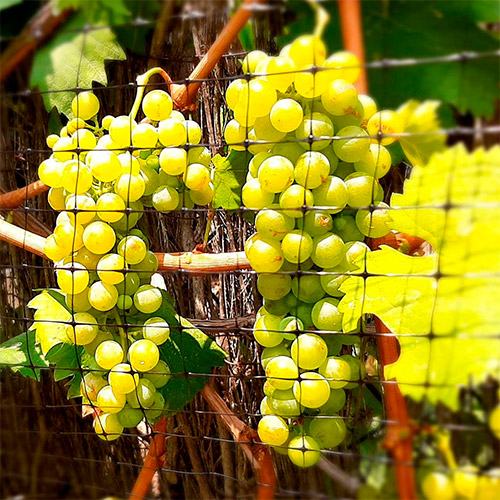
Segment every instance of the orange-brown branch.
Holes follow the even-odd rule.
[[[161,417],[159,421],[153,426],[154,435],[151,441],[150,446],[139,475],[135,483],[132,491],[128,500],[142,500],[146,497],[155,473],[165,464],[165,434],[167,426],[167,418]]]
[[[9,45],[0,58],[0,82],[4,82],[7,77],[23,60],[30,53],[52,35],[57,28],[65,21],[72,12],[70,9],[65,10],[58,14],[54,14],[52,7],[52,3],[48,2],[43,6],[15,40]]]
[[[229,48],[236,38],[241,30],[252,15],[252,6],[265,0],[245,0],[244,2],[227,24],[208,51],[189,76],[189,80],[202,80],[207,78],[212,70]],[[198,90],[201,85],[202,81],[195,81],[187,84],[171,84],[170,89],[171,95],[173,100],[179,109],[183,110],[192,108]]]
[[[257,500],[273,500],[274,494],[277,481],[273,461],[267,446],[260,444],[256,431],[250,428],[234,415],[218,393],[208,383],[201,392],[201,395],[213,411],[217,412],[236,442],[239,444],[250,463],[258,481]]]
[[[40,181],[35,181],[27,186],[6,193],[0,194],[0,209],[11,209],[19,207],[27,200],[35,197],[49,190],[49,187],[44,184]]]
[[[360,93],[367,93],[368,89],[365,62],[364,40],[363,36],[361,10],[360,0],[338,0],[339,11],[344,48],[357,56],[361,64],[361,74],[359,79],[355,85],[357,89]]]

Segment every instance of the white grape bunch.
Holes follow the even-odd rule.
[[[389,172],[392,162],[388,147],[404,129],[397,114],[389,110],[379,111],[372,97],[358,94],[354,85],[360,74],[360,61],[349,52],[338,52],[328,57],[323,41],[319,37],[306,35],[298,38],[273,58],[260,51],[249,52],[242,64],[246,77],[232,81],[226,92],[226,101],[234,116],[225,127],[225,139],[230,149],[252,153],[245,185],[241,191],[244,208],[257,212],[255,221],[256,233],[246,241],[245,251],[252,267],[258,274],[257,286],[265,304],[258,312],[253,332],[256,341],[263,346],[262,364],[266,377],[258,431],[260,439],[300,467],[310,467],[320,459],[321,451],[338,447],[348,434],[345,416],[340,413],[346,401],[346,392],[359,384],[364,375],[364,365],[352,353],[360,342],[355,332],[343,332],[342,314],[337,307],[342,296],[341,286],[349,274],[363,272],[367,246],[363,239],[381,237],[389,233],[389,214],[379,179]]]

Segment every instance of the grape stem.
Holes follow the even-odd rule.
[[[122,349],[125,354],[128,350],[127,339],[127,335],[123,327],[123,322],[119,313],[119,312],[115,306],[113,309],[113,315],[116,322],[116,325],[120,335]]]
[[[322,38],[325,29],[330,20],[330,16],[325,8],[316,0],[307,0],[307,1],[315,13],[315,25],[314,36],[318,38]]]
[[[434,429],[434,434],[437,447],[446,460],[449,469],[453,470],[457,469],[457,464],[451,445],[449,432],[444,431],[437,428]]]

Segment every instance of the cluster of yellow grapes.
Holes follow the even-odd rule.
[[[163,212],[210,203],[213,197],[211,155],[207,149],[199,146],[202,134],[198,124],[174,110],[170,96],[162,90],[154,90],[144,96],[142,106],[145,118],[139,125],[132,116],[106,116],[98,123],[99,99],[91,92],[80,92],[72,102],[73,117],[58,135],[50,135],[46,141],[53,154],[39,166],[39,178],[50,187],[49,203],[59,213],[54,231],[46,240],[44,252],[55,264],[58,287],[65,296],[68,315],[64,341],[81,346],[95,359],[95,369],[85,375],[82,384],[82,397],[101,412],[95,420],[95,431],[108,441],[119,436],[124,427],[134,427],[145,417],[153,421],[164,410],[165,402],[158,389],[168,382],[170,370],[160,356],[160,346],[170,338],[170,325],[158,314],[165,299],[161,289],[151,284],[151,279],[158,267],[157,257],[150,251],[148,237],[136,227],[146,205]],[[37,310],[35,318],[41,328],[40,317],[50,318],[53,308]]]
[[[258,430],[261,439],[301,467],[310,467],[320,459],[320,450],[335,448],[345,440],[347,432],[344,417],[339,414],[346,401],[345,389],[352,389],[364,377],[364,365],[350,352],[360,341],[354,332],[344,332],[338,304],[343,294],[340,287],[349,274],[363,272],[366,253],[370,251],[364,241],[365,237],[382,237],[390,232],[388,206],[383,203],[384,193],[379,181],[391,168],[391,154],[387,148],[404,129],[397,112],[389,110],[378,111],[373,98],[358,93],[354,85],[360,74],[360,63],[354,55],[340,51],[327,58],[325,45],[319,37],[305,35],[298,38],[273,58],[260,51],[250,52],[242,63],[246,77],[235,80],[227,89],[226,99],[235,116],[225,127],[225,140],[236,151],[248,150],[252,154],[247,179],[242,191],[242,202],[247,209],[258,211],[255,222],[256,233],[246,241],[245,251],[253,269],[258,272],[258,289],[265,301],[258,313],[254,328],[255,339],[263,346],[262,363],[267,377]]]

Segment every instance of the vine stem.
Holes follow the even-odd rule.
[[[13,209],[19,207],[27,200],[35,197],[49,190],[49,187],[38,180],[24,187],[6,193],[0,194],[0,209]]]
[[[163,415],[153,427],[153,437],[150,444],[148,452],[129,498],[129,500],[142,500],[146,497],[155,473],[165,464],[165,443],[167,424],[167,419]]]
[[[158,271],[181,271],[202,275],[206,273],[235,271],[245,269],[250,269],[250,264],[243,251],[239,252],[231,252],[215,254],[196,252],[162,253],[156,253],[159,263]],[[0,219],[0,239],[44,258],[47,258],[44,252],[45,238],[8,222],[4,220]]]

